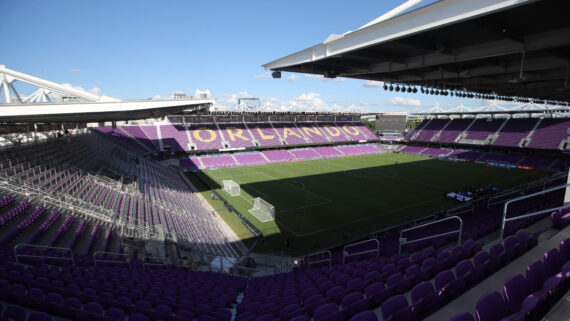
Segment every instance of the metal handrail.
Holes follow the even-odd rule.
[[[536,196],[548,193],[565,188],[569,187],[570,184],[565,184],[545,190],[527,195],[512,199],[505,202],[503,211],[503,215],[500,234],[500,241],[502,241],[504,237],[504,231],[506,222],[511,221],[517,220],[533,216],[545,213],[552,211],[560,210],[569,206],[562,206],[544,210],[533,212],[510,218],[506,218],[507,211],[508,205],[515,202],[526,199]]]
[[[467,203],[469,204],[464,204],[460,206],[450,209],[447,211],[447,215],[454,214],[452,215],[456,216],[460,214],[471,212],[472,214],[475,210],[475,208],[473,203]],[[464,208],[468,208],[466,209],[464,211]]]
[[[457,216],[451,216],[439,220],[427,223],[406,229],[400,231],[399,244],[399,248],[398,253],[401,253],[402,247],[404,245],[418,242],[439,237],[444,236],[450,235],[458,233],[458,245],[461,244],[462,237],[463,223],[462,219]],[[459,220],[460,224],[460,229],[449,232],[441,233],[422,238],[409,241],[405,238],[402,237],[404,232],[410,231],[446,221],[449,220],[453,220],[455,219]]]
[[[367,240],[361,241],[356,243],[350,244],[343,247],[343,264],[345,264],[347,256],[348,257],[355,256],[368,253],[376,252],[376,257],[378,257],[379,253],[379,247],[380,249],[379,241],[376,239],[369,239]],[[347,247],[350,247],[359,245],[364,243],[368,243],[369,242],[375,242],[376,244],[376,248],[371,250],[367,250],[353,253],[349,253],[346,251]]]
[[[169,263],[167,263],[167,259],[162,257],[149,256],[145,256],[144,258],[143,256],[143,267],[146,266],[165,266]]]
[[[72,248],[55,247],[40,245],[30,244],[24,243],[20,243],[14,247],[14,252],[16,263],[19,263],[19,257],[25,257],[42,258],[55,259],[66,260],[70,260],[75,267],[75,261]],[[70,252],[70,257],[64,257],[44,255],[21,254],[17,253],[18,249],[23,247],[26,247],[46,249],[50,249],[66,251]]]
[[[96,266],[98,261],[99,262],[114,263],[119,263],[123,264],[125,263],[129,265],[130,268],[131,264],[129,260],[128,261],[129,255],[127,254],[116,252],[96,251],[93,255],[93,260],[94,266]],[[125,257],[127,259],[124,261],[118,261],[103,259],[97,259],[96,256],[100,254],[107,255],[113,255],[121,257]]]
[[[522,191],[519,189],[515,189],[517,190],[506,191],[497,195],[496,195],[489,197],[488,201],[487,202],[487,207],[489,207],[493,205],[499,204],[505,201],[504,197],[507,196],[515,194],[522,194]],[[495,201],[495,199],[500,199],[497,201]]]
[[[332,254],[330,250],[327,250],[323,251],[312,254],[307,255],[307,270],[310,270],[310,266],[313,264],[325,262],[329,261],[329,269],[332,265]],[[327,259],[319,260],[311,262],[311,257],[313,257],[319,255],[324,254],[327,253],[329,254],[329,258]]]

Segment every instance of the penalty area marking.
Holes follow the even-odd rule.
[[[379,214],[344,223],[325,228],[309,232],[310,233],[299,234],[297,233],[287,226],[281,221],[279,221],[279,224],[286,228],[289,232],[297,237],[304,237],[336,229],[340,227],[352,225],[361,222],[371,220],[383,215],[407,209],[412,208],[425,204],[435,202],[440,202],[440,199],[431,199],[433,200],[428,200],[416,203],[403,207],[398,208],[390,211],[383,212]]]

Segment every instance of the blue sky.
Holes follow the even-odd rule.
[[[372,86],[366,86],[366,81],[345,79],[326,81],[321,78],[309,78],[302,74],[284,74],[282,79],[270,79],[260,65],[324,41],[329,34],[354,30],[403,2],[390,0],[327,1],[323,0],[251,1],[82,1],[0,0],[0,37],[4,46],[0,53],[0,63],[12,69],[60,83],[68,83],[99,93],[123,99],[136,99],[156,97],[167,97],[174,91],[182,91],[192,95],[196,89],[207,90],[224,105],[232,105],[239,96],[261,97],[278,105],[290,103],[348,107],[352,104],[370,111],[418,111],[433,106],[437,101],[443,106],[455,106],[463,101],[456,98],[394,93]],[[478,106],[480,102],[470,100],[462,102],[471,106]]]

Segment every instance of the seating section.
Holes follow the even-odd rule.
[[[519,119],[513,118],[508,120],[506,124],[500,132],[498,138],[491,144],[497,146],[507,146],[518,147],[521,140],[527,136],[537,122],[537,119]]]
[[[114,129],[105,126],[97,127],[97,131],[127,143],[132,146],[145,152],[160,150],[160,140],[163,146],[169,146],[173,152],[190,151],[192,143],[196,146],[195,150],[213,150],[225,148],[253,147],[258,146],[276,146],[283,145],[283,141],[288,145],[305,145],[309,143],[321,143],[369,140],[375,140],[379,138],[362,124],[356,124],[349,122],[321,122],[305,123],[301,122],[245,123],[215,124],[213,117],[209,123],[199,124],[169,124],[136,126],[132,125],[124,126]],[[160,136],[157,131],[157,127],[160,131]]]
[[[538,149],[555,150],[563,149],[569,136],[570,121],[565,118],[524,118],[494,119],[482,118],[474,120],[466,119],[426,119],[407,135],[406,140],[410,141],[431,142],[433,138],[438,137],[433,141],[443,143],[456,143],[480,145],[488,145],[510,147],[522,147]],[[524,146],[520,145],[522,140],[528,136],[530,140]],[[495,138],[489,140],[490,136]]]
[[[339,157],[350,155],[358,155],[384,153],[385,151],[381,149],[378,145],[368,144],[359,144],[357,145],[346,145],[323,147],[312,147],[283,150],[268,150],[261,152],[252,152],[228,154],[217,154],[202,156],[185,158],[180,160],[180,166],[185,169],[189,170],[228,167],[260,165],[270,163],[284,162],[302,160]]]
[[[253,138],[250,134],[245,125],[241,124],[233,124],[229,125],[220,125],[220,131],[223,133],[231,147],[237,148],[238,147],[252,147],[254,146],[253,142]]]
[[[44,265],[26,266],[14,264],[3,254],[0,261],[1,276],[0,283],[0,310],[5,320],[26,320],[26,315],[31,314],[27,320],[55,320],[59,319],[88,320],[137,320],[141,321],[156,320],[211,320],[230,321],[232,317],[231,308],[236,302],[239,293],[245,289],[247,282],[245,278],[208,272],[200,272],[182,269],[159,267],[136,269],[123,266],[101,267],[96,266],[84,267],[60,267]]]
[[[398,152],[428,156],[433,157],[445,157],[451,159],[459,159],[483,162],[507,164],[513,167],[522,168],[527,168],[546,169],[558,171],[567,171],[569,160],[552,157],[533,155],[526,156],[521,154],[506,154],[498,152],[488,152],[458,149],[454,150],[447,148],[440,148],[408,145],[399,149]]]
[[[436,134],[440,132],[449,121],[449,119],[433,119],[427,123],[419,132],[419,135],[413,140],[418,141],[431,141],[431,140]]]
[[[505,119],[495,119],[484,118],[480,119],[477,119],[469,129],[466,134],[466,139],[484,140],[490,135],[494,134],[500,127],[504,123]]]
[[[253,152],[249,153],[242,153],[234,154],[235,159],[238,161],[239,165],[260,165],[265,164],[268,162],[267,160],[261,153],[257,152]]]
[[[570,247],[570,239],[565,239],[560,244],[560,248],[553,248],[545,252],[543,258],[539,258],[528,266],[521,273],[510,276],[505,281],[502,294],[496,291],[489,292],[480,297],[476,304],[475,309],[477,320],[481,321],[504,320],[537,320],[559,301],[562,296],[570,289]],[[450,320],[457,320],[456,316]],[[461,315],[470,314],[466,312]]]
[[[160,127],[161,135],[163,146],[170,146],[172,152],[177,152],[189,150],[189,140],[186,129],[182,126],[178,125],[161,125]]]
[[[63,141],[59,140],[3,151],[0,163],[0,172],[13,178],[7,183],[11,189],[23,191],[17,195],[4,195],[0,200],[0,205],[10,208],[0,216],[0,229],[4,227],[8,233],[0,241],[5,245],[13,245],[17,242],[27,241],[34,244],[69,247],[81,254],[87,254],[108,247],[102,240],[109,234],[113,239],[111,247],[118,252],[120,242],[110,230],[120,230],[124,224],[144,235],[149,231],[161,228],[167,240],[174,240],[182,246],[192,247],[205,254],[239,257],[240,251],[227,241],[226,234],[216,219],[204,205],[200,197],[191,190],[180,174],[143,157],[126,142],[119,144],[97,133],[93,133]],[[43,199],[49,199],[51,204],[66,204],[55,208],[47,207],[40,213],[33,210],[39,209]],[[28,197],[30,193],[37,196],[37,202],[30,203]],[[136,185],[122,185],[126,182],[137,181]]]
[[[558,149],[560,144],[562,140],[566,140],[568,137],[568,128],[570,128],[570,123],[565,119],[543,119],[531,136],[531,140],[527,146],[529,147],[543,149]]]
[[[440,136],[435,140],[438,142],[454,143],[456,139],[473,121],[473,119],[455,119],[442,131]]]

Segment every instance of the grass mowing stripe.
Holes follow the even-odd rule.
[[[427,215],[430,211],[443,209],[459,205],[455,201],[445,197],[446,193],[461,190],[479,185],[492,185],[507,187],[525,182],[531,177],[545,176],[545,172],[492,167],[481,164],[461,162],[444,161],[421,156],[405,154],[375,154],[368,155],[255,166],[209,170],[202,173],[220,184],[223,179],[232,179],[240,184],[243,197],[227,197],[228,201],[264,233],[268,247],[289,252],[306,252],[316,248],[358,237],[375,230]],[[259,196],[276,207],[276,222],[261,223],[247,211],[251,208],[251,200]]]

